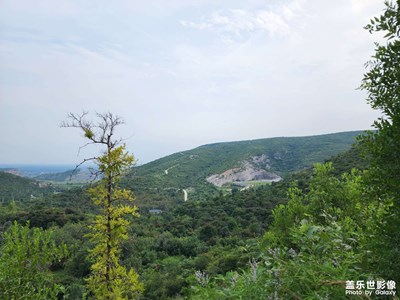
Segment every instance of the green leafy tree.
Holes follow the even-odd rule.
[[[95,246],[90,251],[89,257],[93,262],[91,269],[91,274],[87,280],[87,287],[96,299],[132,299],[139,295],[143,288],[138,275],[132,267],[129,271],[120,263],[121,243],[128,238],[127,229],[129,222],[127,216],[138,217],[137,207],[133,205],[134,198],[131,191],[119,188],[118,184],[123,175],[131,169],[134,159],[126,150],[121,140],[116,140],[114,136],[116,127],[124,122],[118,117],[110,113],[97,115],[99,122],[95,123],[87,120],[87,112],[80,115],[69,114],[70,123],[62,123],[62,127],[72,127],[82,129],[85,138],[89,140],[88,144],[99,144],[105,147],[104,153],[97,157],[86,159],[82,162],[95,161],[97,168],[96,175],[101,177],[100,181],[88,191],[94,204],[99,208],[99,212],[90,228],[93,232],[88,235]]]
[[[368,71],[364,76],[361,87],[368,92],[368,102],[373,108],[381,111],[383,115],[373,123],[377,131],[369,133],[360,138],[360,142],[364,147],[364,151],[370,163],[368,184],[371,194],[391,209],[386,210],[383,223],[375,224],[376,232],[370,239],[376,243],[371,245],[376,251],[376,265],[382,272],[382,276],[391,277],[399,282],[400,266],[400,234],[398,229],[400,224],[400,102],[400,1],[385,1],[385,10],[381,16],[373,18],[365,28],[372,33],[383,33],[385,42],[381,44],[376,43],[375,54],[367,64]]]
[[[363,175],[355,170],[338,178],[333,175],[334,170],[331,163],[315,165],[314,175],[309,186],[309,191],[305,192],[293,187],[288,190],[289,202],[285,205],[279,205],[273,211],[274,220],[261,242],[262,255],[255,260],[251,258],[249,270],[241,272],[229,272],[224,276],[218,276],[203,280],[207,274],[196,273],[198,283],[192,290],[192,299],[341,299],[345,298],[345,280],[364,280],[377,274],[368,271],[365,261],[369,259],[368,243],[369,231],[365,232],[372,220],[377,219],[381,205],[373,199],[365,198]]]
[[[399,202],[400,186],[400,77],[400,1],[393,2],[385,1],[386,8],[383,14],[379,17],[375,17],[365,28],[372,33],[377,32],[383,32],[387,42],[383,45],[376,43],[375,54],[370,61],[366,64],[368,71],[364,76],[361,87],[368,92],[368,96],[367,100],[372,108],[380,110],[384,115],[373,123],[377,131],[371,132],[361,138],[361,142],[367,147],[367,155],[369,156],[371,164],[370,169],[374,176],[375,183],[374,187],[381,194],[388,194],[396,197]]]
[[[67,254],[66,246],[62,244],[58,246],[55,244],[52,231],[38,228],[30,229],[29,224],[22,226],[15,222],[4,232],[1,243],[0,252],[0,299],[57,299],[57,294],[63,292],[62,286],[55,284],[49,268],[54,263],[59,263]]]

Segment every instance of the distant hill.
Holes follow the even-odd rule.
[[[24,177],[33,178],[42,175],[47,174],[51,174],[63,172],[74,169],[75,165],[65,164],[20,164],[0,164],[0,171],[2,171],[10,173]]]
[[[56,173],[50,173],[42,174],[38,176],[34,177],[34,179],[41,181],[47,181],[63,183],[86,183],[93,179],[91,174],[89,170],[87,169],[78,169],[76,170],[70,170],[62,172]]]
[[[201,198],[206,194],[217,193],[219,188],[234,183],[257,181],[277,181],[292,172],[299,171],[308,167],[317,162],[322,162],[331,157],[351,148],[356,136],[362,131],[354,131],[314,136],[300,137],[282,137],[234,142],[218,143],[201,146],[192,150],[177,153],[135,168],[134,177],[125,179],[125,184],[132,188],[139,194],[145,194],[162,195],[175,193],[177,199],[182,199],[187,192],[189,198]]]
[[[36,197],[42,197],[53,193],[55,189],[51,184],[47,183],[40,182],[32,179],[21,177],[13,174],[0,171],[0,201],[3,203],[8,203],[13,200],[18,201],[22,201],[24,202]]]

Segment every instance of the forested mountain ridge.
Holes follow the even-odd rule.
[[[216,194],[217,190],[212,183],[212,177],[222,179],[220,186],[231,179],[225,179],[233,174],[233,182],[236,177],[238,181],[249,179],[264,179],[274,181],[280,177],[284,177],[290,173],[310,167],[317,162],[321,162],[339,153],[349,149],[361,131],[353,131],[329,134],[301,137],[281,137],[243,141],[219,143],[204,145],[194,149],[173,154],[159,159],[141,166],[136,167],[132,178],[126,178],[126,184],[140,194],[145,193],[178,193],[177,197],[183,198],[183,189],[189,193],[189,197],[200,198],[206,194]],[[238,178],[245,173],[244,178]]]

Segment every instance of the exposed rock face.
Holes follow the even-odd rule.
[[[260,168],[270,169],[270,160],[266,154],[262,154],[262,155],[250,157],[252,158],[250,160],[252,164]]]
[[[206,178],[208,182],[220,187],[227,183],[237,182],[256,181],[260,181],[273,182],[280,181],[282,178],[276,174],[257,167],[247,161],[244,161],[242,167],[230,169],[220,174],[214,174]],[[252,162],[266,163],[266,155],[262,161],[258,158],[252,157]],[[270,167],[269,166],[264,167]]]

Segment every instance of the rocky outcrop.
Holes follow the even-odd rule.
[[[253,165],[257,163],[255,162],[264,164],[267,169],[269,166],[266,162],[267,157],[266,156],[261,159],[252,157],[250,161],[253,163],[246,161],[242,163],[242,167],[230,169],[222,173],[218,174],[214,174],[206,178],[207,182],[211,183],[216,186],[221,187],[225,184],[230,183],[241,182],[256,181],[273,182],[280,181],[282,178],[278,175],[274,173],[258,167]]]

